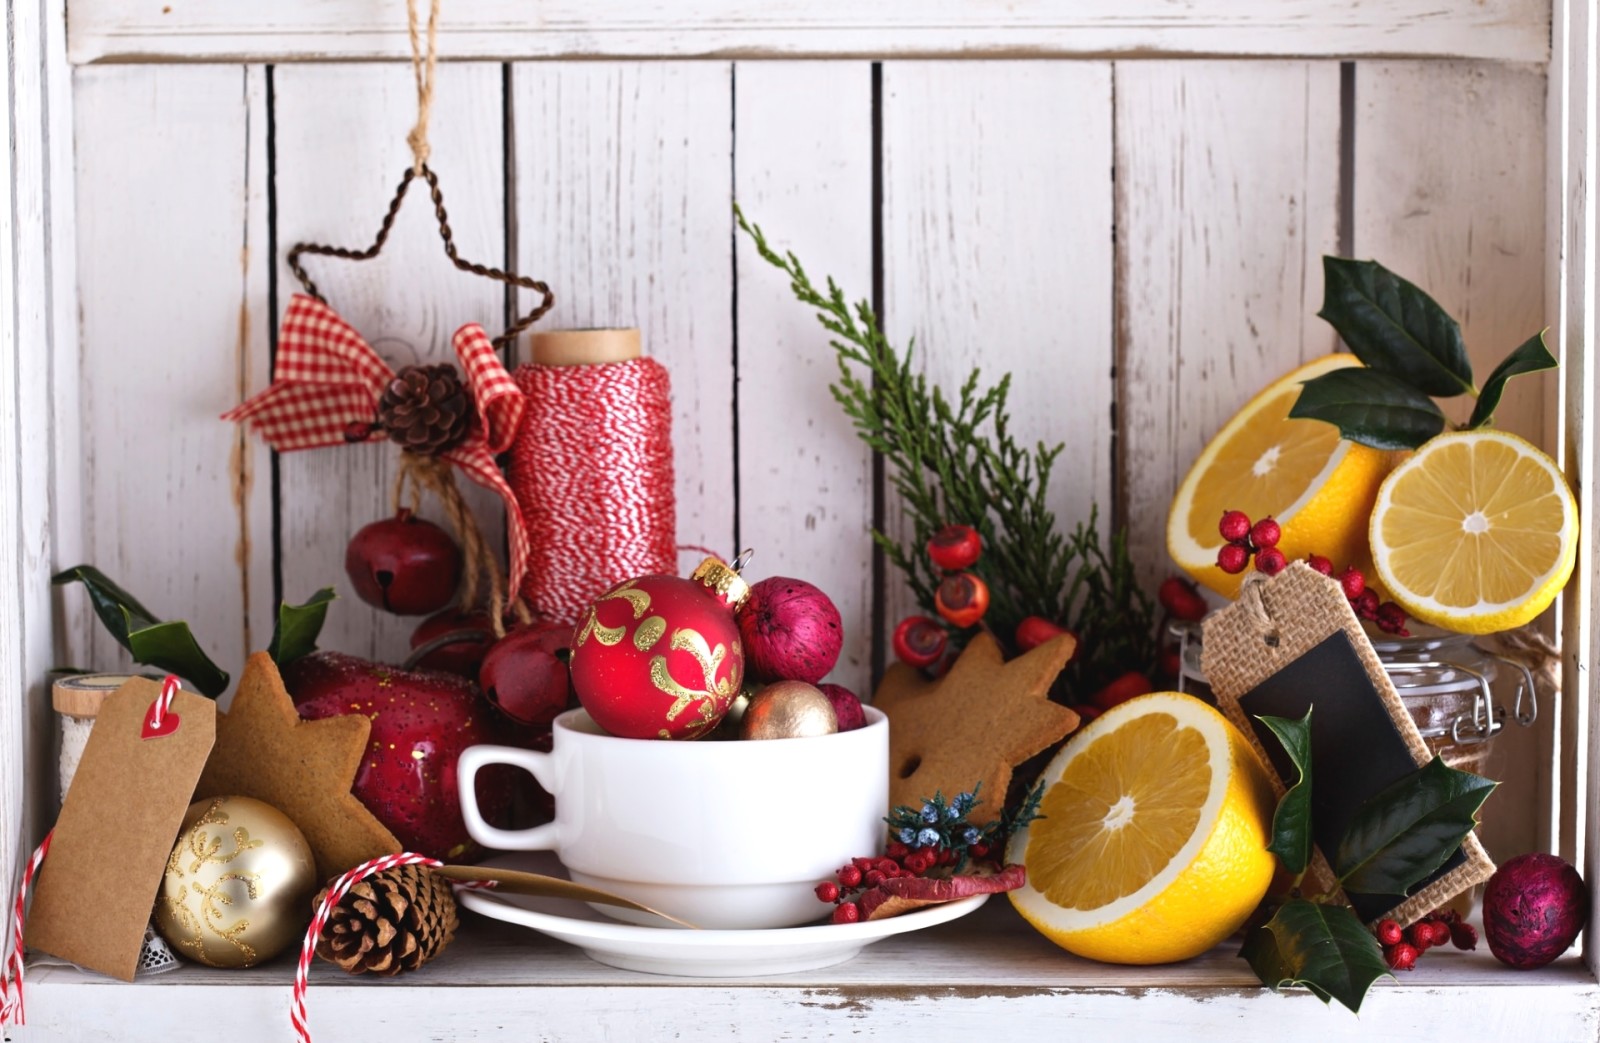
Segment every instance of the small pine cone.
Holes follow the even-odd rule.
[[[316,943],[316,955],[353,974],[368,972],[388,976],[418,968],[445,950],[459,925],[457,904],[449,882],[425,866],[407,865],[381,871],[353,885],[327,919]],[[319,893],[312,908],[319,907],[323,896]]]
[[[385,387],[378,406],[377,421],[402,449],[434,456],[453,447],[465,438],[470,428],[472,413],[471,397],[451,364],[405,366]]]

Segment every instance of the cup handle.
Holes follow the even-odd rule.
[[[496,764],[508,764],[529,771],[547,792],[556,795],[558,787],[551,754],[508,746],[476,745],[466,749],[459,755],[457,768],[459,797],[467,831],[474,840],[489,848],[500,850],[557,850],[557,825],[554,821],[525,830],[506,830],[493,826],[486,821],[477,805],[475,786],[476,775],[481,768]]]

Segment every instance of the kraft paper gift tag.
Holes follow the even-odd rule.
[[[1256,718],[1262,714],[1299,720],[1312,707],[1312,834],[1317,845],[1302,888],[1308,893],[1332,890],[1338,881],[1324,851],[1333,851],[1361,803],[1433,758],[1338,584],[1298,561],[1273,578],[1247,581],[1236,604],[1210,615],[1202,629],[1202,668],[1222,710],[1244,735],[1262,761],[1276,769],[1270,773],[1279,798],[1296,774],[1276,741],[1263,745],[1268,729]],[[1393,897],[1348,893],[1343,896],[1368,924],[1387,917],[1407,925],[1492,875],[1495,869],[1475,834],[1469,833],[1459,849],[1397,905]]]
[[[26,924],[26,946],[126,981],[133,981],[145,932],[173,845],[215,737],[215,703],[189,692],[177,691],[160,730],[146,728],[162,683],[135,677],[105,699],[53,832],[49,853],[41,866]]]

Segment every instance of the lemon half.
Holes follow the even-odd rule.
[[[1501,431],[1480,429],[1441,435],[1428,441],[1381,484],[1371,521],[1370,536],[1374,564],[1381,583],[1408,614],[1424,622],[1464,633],[1482,634],[1511,629],[1530,621],[1551,604],[1571,575],[1576,557],[1579,524],[1576,504],[1555,461],[1522,438]]]

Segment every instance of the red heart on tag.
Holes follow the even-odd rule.
[[[161,738],[172,734],[179,728],[181,716],[169,710],[164,717],[159,725],[154,724],[154,713],[155,707],[152,703],[151,711],[147,713],[142,723],[141,739]]]

